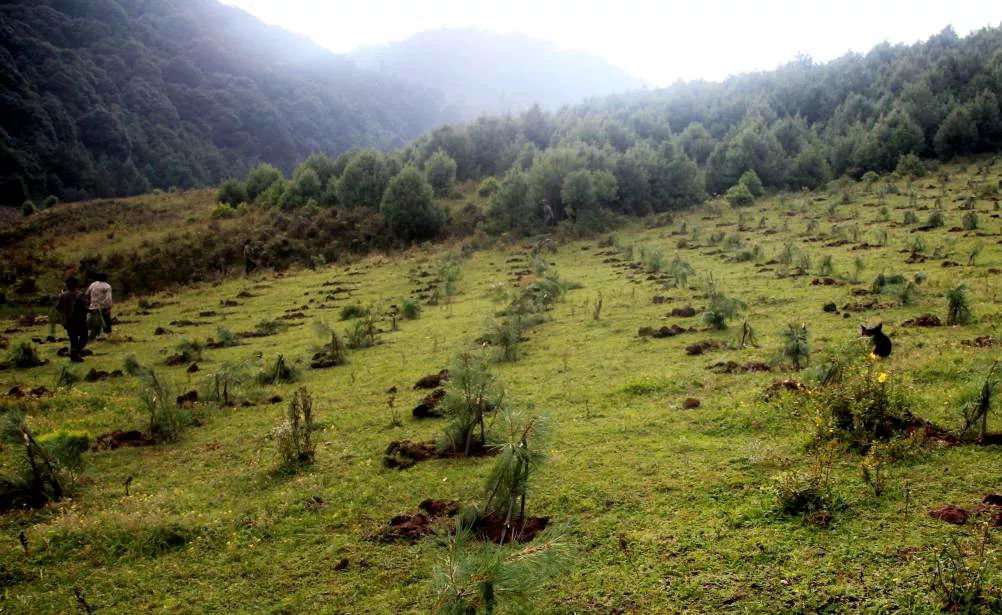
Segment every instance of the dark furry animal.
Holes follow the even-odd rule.
[[[874,327],[868,329],[865,325],[861,325],[861,335],[873,338],[874,343],[873,354],[885,359],[891,354],[892,348],[892,343],[889,337],[882,332],[882,323]]]

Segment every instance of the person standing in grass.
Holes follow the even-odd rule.
[[[107,334],[112,333],[111,321],[112,289],[107,280],[107,273],[97,273],[94,277],[95,281],[88,287],[87,294],[89,301],[89,320],[91,324],[92,337],[96,337],[103,330]]]
[[[89,299],[87,295],[79,290],[79,281],[73,276],[66,278],[64,290],[60,294],[57,301],[57,310],[62,324],[67,333],[70,344],[70,361],[75,362],[83,362],[82,354],[88,340],[87,322],[89,307]]]

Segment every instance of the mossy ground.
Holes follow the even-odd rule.
[[[637,337],[639,327],[675,323],[703,328],[699,319],[661,318],[673,307],[706,305],[699,289],[661,289],[643,275],[612,267],[597,240],[569,242],[547,255],[562,279],[578,283],[529,337],[519,361],[495,365],[511,399],[545,413],[555,426],[550,459],[531,489],[528,512],[549,516],[576,552],[574,566],[538,598],[538,611],[547,613],[804,612],[936,612],[940,607],[929,588],[934,550],[953,534],[970,532],[927,517],[927,509],[947,503],[969,506],[1002,485],[1002,448],[969,446],[937,447],[912,462],[891,465],[886,495],[876,498],[861,477],[859,455],[840,455],[834,473],[848,505],[825,530],[775,513],[771,490],[778,473],[811,465],[811,415],[791,399],[767,402],[762,391],[777,378],[800,378],[792,371],[724,376],[705,369],[714,361],[771,361],[779,353],[779,333],[790,323],[808,323],[813,357],[858,335],[861,319],[882,319],[896,346],[880,369],[913,387],[919,416],[951,428],[959,424],[955,393],[985,371],[998,350],[963,346],[960,341],[997,332],[1001,273],[1000,225],[993,200],[977,200],[983,233],[954,232],[973,171],[954,166],[944,202],[946,227],[919,233],[900,223],[909,197],[889,194],[884,204],[858,184],[851,204],[838,206],[836,216],[861,228],[860,240],[829,248],[804,233],[809,217],[819,219],[818,238],[830,232],[827,205],[841,196],[818,193],[765,197],[743,211],[752,230],[737,233],[737,212],[723,205],[719,217],[698,208],[657,229],[635,225],[615,232],[618,242],[680,254],[703,276],[711,273],[719,289],[744,301],[761,346],[687,356],[684,346],[707,339],[736,342],[739,321],[723,332],[698,331],[663,340]],[[442,420],[413,421],[408,414],[424,393],[410,389],[419,377],[443,369],[453,353],[472,344],[500,306],[490,299],[492,284],[513,285],[511,256],[528,252],[521,244],[476,252],[463,262],[460,295],[381,335],[379,345],[350,353],[348,366],[310,371],[307,360],[320,341],[309,322],[319,318],[345,331],[337,310],[349,302],[388,305],[411,293],[413,269],[434,270],[436,259],[458,246],[437,246],[310,271],[264,273],[150,298],[165,304],[143,316],[133,300],[115,307],[122,322],[111,337],[97,341],[84,369],[117,370],[127,354],[172,376],[179,393],[195,387],[224,360],[271,361],[279,353],[301,366],[302,382],[274,387],[245,386],[240,397],[290,396],[298,385],[311,389],[322,430],[315,464],[297,473],[280,473],[269,430],[278,421],[281,405],[228,408],[199,405],[200,426],[189,429],[177,444],[91,453],[76,496],[43,510],[0,516],[1,609],[7,612],[63,613],[75,610],[74,586],[98,612],[232,612],[427,613],[434,603],[426,582],[445,552],[433,537],[412,545],[379,543],[367,538],[395,514],[413,510],[423,498],[479,499],[490,459],[428,461],[403,471],[383,469],[380,458],[389,440],[436,438]],[[102,432],[144,427],[133,378],[123,378],[62,389],[31,407],[30,423],[38,434],[62,428]],[[196,375],[162,365],[178,341],[212,337],[219,325],[238,333],[305,304],[308,318],[276,336],[246,339],[234,348],[207,350]],[[849,294],[881,273],[927,274],[914,304],[852,314],[849,318],[822,312],[821,305],[871,299]],[[811,276],[781,278],[753,262],[726,262],[732,252],[706,243],[720,229],[762,247],[769,261],[791,240],[812,257]],[[976,318],[970,325],[929,329],[903,328],[901,321],[928,312],[945,318],[944,290],[961,280],[968,284]],[[985,246],[974,266],[941,267],[942,259],[907,265],[902,250],[919,234],[932,247],[956,239],[952,260],[964,262],[975,241]],[[48,367],[0,373],[4,391],[15,384],[53,386],[65,360],[55,356],[59,343],[40,346]],[[859,284],[811,286],[819,260],[832,254],[836,277],[846,277],[857,254],[867,262]],[[321,304],[330,280],[359,285],[350,298]],[[935,178],[916,180],[920,208],[930,206],[941,189]],[[386,390],[393,385],[403,425],[391,427]],[[852,251],[882,229],[889,233],[887,247]],[[703,229],[693,248],[676,249],[695,225]],[[13,341],[48,333],[44,326],[11,335]],[[206,323],[188,328],[168,324],[182,318]],[[593,320],[593,303],[602,294],[601,320]],[[1002,166],[996,164],[985,181],[997,183]],[[688,396],[702,401],[697,409],[681,408]],[[157,325],[173,330],[173,336],[153,336]],[[21,530],[29,542],[27,557],[17,539]],[[670,296],[671,303],[654,305],[653,295]],[[989,571],[989,583],[1000,584],[998,568]],[[890,221],[878,221],[883,204],[890,210]],[[989,427],[1002,432],[998,413]],[[257,296],[237,299],[243,289]]]

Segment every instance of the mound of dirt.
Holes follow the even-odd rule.
[[[833,278],[829,277],[825,277],[823,278],[815,278],[811,281],[811,285],[816,286],[836,286],[842,284]]]
[[[828,302],[823,305],[822,311],[826,313],[832,313],[837,314],[838,310],[837,305],[833,302]]]
[[[667,315],[670,317],[691,317],[695,316],[697,312],[696,312],[695,308],[690,305],[682,308],[675,308],[670,311]]]
[[[179,408],[190,408],[195,403],[197,403],[199,397],[197,390],[191,390],[176,397],[176,403]]]
[[[726,345],[722,342],[711,340],[706,340],[704,341],[686,346],[685,350],[687,355],[694,356],[702,355],[706,352],[724,349]]]
[[[442,412],[438,408],[441,402],[444,398],[446,394],[445,390],[440,388],[435,390],[431,393],[423,398],[421,402],[412,409],[412,416],[417,419],[430,418],[439,418],[443,416]]]
[[[700,407],[701,403],[700,399],[694,398],[686,398],[682,404],[683,409],[694,409]]]
[[[163,327],[158,326],[154,331],[154,335],[156,336],[160,336],[167,335],[171,334],[171,331]]]
[[[18,385],[16,385],[8,391],[7,396],[13,398],[35,397],[36,398],[51,394],[45,386],[41,386],[25,391]]]
[[[103,381],[112,378],[119,378],[125,376],[121,370],[115,370],[111,372],[104,371],[91,368],[83,378],[84,382],[92,382]]]
[[[797,381],[789,379],[784,379],[782,380],[778,380],[770,385],[765,392],[767,399],[772,399],[784,392],[797,393],[803,393],[807,391],[806,386]]]
[[[927,314],[902,322],[902,326],[915,327],[938,327],[942,326],[942,322],[938,316]]]
[[[962,340],[961,344],[965,346],[983,348],[987,348],[995,346],[998,344],[998,340],[992,336],[988,335],[980,336],[971,340]]]
[[[938,508],[929,510],[928,515],[933,518],[955,525],[964,525],[968,519],[968,512],[962,508],[952,505],[948,505]]]
[[[457,515],[461,507],[460,502],[453,500],[436,500],[426,499],[419,504],[420,512],[412,514],[403,514],[394,516],[387,525],[374,535],[374,539],[384,543],[399,542],[407,542],[412,544],[424,536],[434,533],[436,526],[445,524],[451,531],[453,524],[448,520]]]
[[[448,381],[449,377],[449,371],[444,369],[437,374],[433,374],[422,377],[416,382],[413,388],[416,389],[434,389],[440,387],[442,383]]]
[[[498,544],[519,543],[530,542],[549,525],[550,517],[534,517],[528,516],[509,525],[505,524],[504,519],[500,516],[493,513],[489,513],[476,519],[471,529],[474,534],[484,539]]]
[[[656,305],[660,305],[671,301],[670,297],[659,295],[653,296],[652,302]]]
[[[767,364],[760,362],[750,362],[742,365],[734,361],[724,361],[715,363],[708,366],[707,369],[721,374],[752,373],[759,372],[767,372],[771,371],[771,367]]]
[[[659,338],[667,338],[676,336],[684,333],[695,332],[695,329],[686,329],[676,324],[669,326],[663,326],[656,329],[652,327],[643,327],[638,330],[638,336],[642,337]]]
[[[124,431],[116,431],[98,435],[90,448],[95,451],[102,450],[112,450],[124,447],[137,447],[148,446],[156,444],[153,438],[149,435],[138,430]]]
[[[879,310],[894,307],[894,304],[890,303],[881,303],[874,300],[866,302],[854,302],[843,305],[841,309],[848,312],[861,312],[871,310]]]
[[[173,367],[182,365],[186,362],[185,357],[179,354],[175,354],[168,357],[165,361],[165,365]]]
[[[313,369],[323,369],[335,367],[343,364],[343,361],[336,357],[332,356],[328,349],[326,349],[314,354],[311,359],[310,367]]]
[[[435,442],[416,442],[408,440],[391,441],[384,454],[383,462],[385,467],[390,468],[405,469],[411,467],[419,462],[431,459],[447,459],[460,458],[464,455],[448,450],[439,450]],[[468,457],[472,458],[479,457],[492,456],[497,453],[496,449],[486,447],[478,443],[473,443]]]

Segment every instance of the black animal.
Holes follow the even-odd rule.
[[[889,337],[882,332],[882,323],[874,327],[868,329],[865,325],[861,325],[861,335],[873,338],[874,343],[873,354],[885,359],[891,354],[892,348],[892,343]]]

